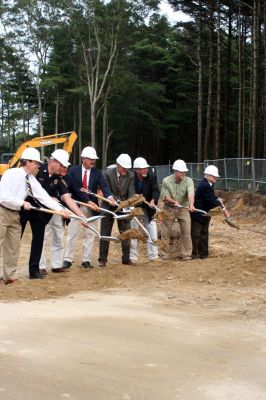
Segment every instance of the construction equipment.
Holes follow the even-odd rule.
[[[36,137],[29,140],[21,144],[13,156],[7,164],[0,164],[0,175],[1,177],[6,170],[16,166],[24,150],[29,147],[34,148],[39,148],[51,145],[63,144],[63,149],[69,153],[71,153],[74,144],[77,138],[77,135],[75,131],[57,134],[40,137]]]

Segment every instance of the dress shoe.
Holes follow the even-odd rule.
[[[41,275],[43,276],[47,276],[48,274],[46,269],[43,268],[39,270]]]
[[[184,256],[183,258],[182,256],[182,261],[188,261],[192,259],[192,257],[190,256]]]
[[[99,261],[99,267],[103,268],[106,267],[106,263],[107,265],[106,261]]]
[[[2,278],[0,278],[0,284],[4,284],[6,285],[14,283],[16,280],[17,282],[17,279],[13,279],[9,278],[10,279],[5,280]]]
[[[63,268],[53,268],[50,270],[54,273],[62,273],[67,271]]]
[[[127,265],[133,265],[133,266],[137,264],[130,260],[128,261],[123,261],[122,264]]]
[[[65,261],[64,259],[62,268],[65,269],[69,269],[71,266],[72,264],[73,263],[66,260]]]
[[[90,263],[89,261],[84,261],[86,262],[82,262],[82,267],[84,267],[85,269],[92,268],[90,269],[94,268]]]
[[[34,273],[30,274],[29,279],[42,279],[46,276],[44,275],[43,275],[39,272]]]
[[[11,284],[17,281],[17,279],[12,279],[10,278],[4,281],[5,286],[6,285]]]

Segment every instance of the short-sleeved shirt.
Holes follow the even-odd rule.
[[[194,194],[194,184],[192,179],[186,176],[185,178],[179,181],[175,181],[175,175],[173,174],[163,179],[161,195],[164,197],[162,198],[169,197],[173,199],[173,200],[178,201],[180,205],[186,207],[189,205],[188,196],[192,194]]]

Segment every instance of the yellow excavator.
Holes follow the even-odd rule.
[[[21,144],[17,150],[8,163],[4,164],[0,164],[0,175],[1,177],[6,170],[16,166],[20,158],[22,153],[26,148],[30,147],[39,148],[51,145],[63,144],[63,149],[70,153],[71,153],[74,144],[77,138],[77,135],[75,131],[68,132],[33,138]]]

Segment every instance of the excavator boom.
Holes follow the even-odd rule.
[[[63,144],[63,149],[70,153],[71,153],[74,144],[77,138],[77,135],[75,131],[57,134],[40,137],[36,137],[29,140],[21,144],[12,158],[10,159],[8,164],[0,164],[0,176],[2,176],[5,171],[15,166],[19,160],[23,151],[29,147],[39,148],[51,145]]]

